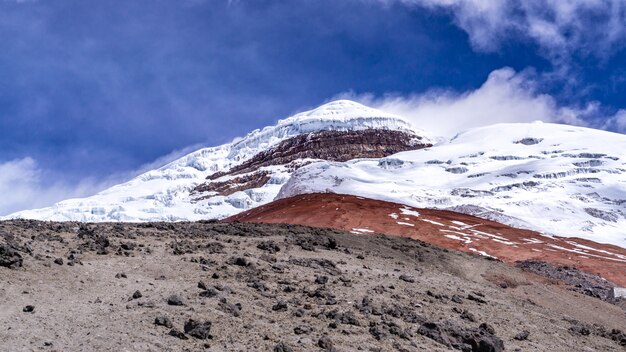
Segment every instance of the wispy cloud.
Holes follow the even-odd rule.
[[[399,2],[411,6],[420,6],[436,11],[444,11],[452,14],[455,24],[467,32],[474,49],[481,51],[495,51],[508,42],[514,40],[531,41],[539,47],[540,52],[555,63],[563,64],[573,55],[593,56],[603,59],[625,46],[626,38],[626,2],[619,0],[502,0],[495,1],[486,0],[376,0],[383,3]]]
[[[626,133],[626,111],[622,110],[612,117],[602,116],[603,110],[599,103],[592,102],[582,106],[561,106],[551,95],[539,93],[539,88],[543,79],[531,70],[517,72],[510,68],[502,68],[492,72],[484,83],[477,89],[461,92],[450,89],[434,89],[421,94],[406,96],[391,94],[379,96],[368,93],[359,94],[352,92],[343,93],[333,98],[353,99],[388,112],[394,113],[409,119],[415,126],[439,136],[449,137],[462,130],[496,123],[513,122],[530,122],[537,121],[561,123],[599,128],[614,128]]]
[[[610,129],[618,131],[622,133],[626,133],[626,109],[620,109],[612,116],[606,119],[606,124],[602,127],[605,129]]]

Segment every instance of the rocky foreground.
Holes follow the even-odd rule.
[[[563,283],[482,256],[442,249],[411,239],[368,234],[351,234],[334,230],[288,225],[201,222],[187,223],[106,224],[51,223],[31,221],[0,222],[0,351],[221,351],[446,351],[452,349],[469,351],[613,351],[626,349],[626,313],[622,302],[608,302],[577,292]]]

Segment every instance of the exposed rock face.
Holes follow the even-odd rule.
[[[261,187],[269,181],[271,177],[269,173],[264,171],[261,171],[236,177],[223,182],[216,181],[202,184],[196,187],[195,191],[200,192],[215,192],[221,195],[227,196],[236,192],[252,188]]]
[[[220,195],[226,196],[239,191],[262,186],[269,181],[271,177],[269,173],[265,171],[254,172],[263,167],[277,165],[287,165],[288,171],[293,171],[307,164],[303,159],[318,159],[330,161],[345,161],[358,158],[380,158],[404,151],[420,149],[433,146],[418,135],[400,131],[379,129],[367,129],[354,131],[323,131],[299,135],[288,139],[271,148],[256,155],[249,160],[224,172],[218,172],[206,177],[209,181],[195,187],[194,192],[215,192]],[[236,176],[243,175],[223,181],[217,180],[225,176]]]
[[[299,135],[282,142],[272,149],[259,153],[248,161],[227,171],[210,175],[208,179],[213,180],[225,175],[236,175],[250,172],[265,166],[286,164],[297,159],[321,159],[331,161],[345,161],[357,158],[380,158],[403,151],[419,149],[432,146],[431,144],[421,142],[422,137],[399,131],[371,129],[357,131],[324,131]]]

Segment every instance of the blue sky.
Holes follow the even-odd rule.
[[[575,124],[621,132],[626,132],[626,6],[623,1],[451,0],[203,0],[0,0],[0,195],[0,214],[47,205],[64,198],[89,195],[197,147],[221,144],[287,116],[335,98],[350,98],[406,116],[419,126],[442,135],[494,122],[540,120]]]

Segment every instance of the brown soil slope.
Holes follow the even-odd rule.
[[[449,211],[414,208],[400,204],[346,195],[327,193],[323,194],[309,194],[276,201],[229,218],[225,221],[286,223],[335,228],[360,234],[375,233],[382,233],[418,239],[447,248],[491,256],[510,263],[529,259],[545,261],[559,266],[574,266],[580,269],[603,277],[623,287],[626,287],[626,249],[612,245],[602,244],[578,238],[564,238],[548,236],[532,231],[513,228],[509,226],[468,215]]]
[[[452,348],[464,351],[619,351],[626,348],[626,317],[622,308],[563,288],[530,280],[525,272],[489,258],[440,248],[407,238],[378,235],[358,235],[332,230],[292,225],[200,222],[194,223],[93,224],[11,221],[0,223],[0,351],[283,351],[448,351]]]

